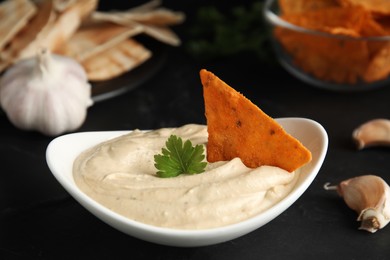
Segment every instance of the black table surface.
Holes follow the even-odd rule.
[[[185,50],[184,46],[163,48],[164,55],[157,71],[143,79],[137,88],[115,97],[95,103],[88,111],[87,119],[77,132],[143,129],[179,126],[188,123],[205,123],[202,89],[199,77],[199,69],[207,68],[250,99],[271,117],[301,117],[313,119],[323,125],[329,135],[329,149],[323,165],[316,178],[304,194],[288,209],[268,224],[246,235],[231,241],[211,246],[192,248],[178,248],[159,245],[143,241],[122,233],[99,220],[80,205],[66,192],[49,171],[45,158],[46,147],[53,138],[38,133],[19,130],[11,124],[4,113],[0,113],[0,259],[7,259],[104,259],[136,259],[140,258],[169,259],[285,259],[292,256],[303,259],[388,259],[390,255],[390,226],[372,234],[358,229],[357,214],[346,206],[342,199],[334,193],[323,189],[324,182],[336,183],[350,177],[366,174],[377,174],[390,183],[390,150],[386,148],[374,148],[358,151],[351,137],[353,129],[372,118],[390,118],[390,86],[370,91],[351,93],[328,91],[312,87],[296,79],[279,66],[266,64],[248,52],[202,61],[192,56]],[[188,12],[189,18],[184,25],[178,27],[178,34],[185,33],[186,27],[192,21],[191,14],[203,1],[189,1],[185,4],[167,0],[165,6]],[[125,1],[116,1],[120,8],[126,7]]]

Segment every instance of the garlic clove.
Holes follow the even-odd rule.
[[[343,198],[347,206],[359,214],[357,220],[361,222],[360,229],[373,233],[387,225],[390,220],[390,188],[386,182],[380,177],[373,175],[364,175],[345,180],[341,182],[336,186],[329,186],[329,184],[325,184],[324,187],[327,190],[337,190],[338,194]]]
[[[357,144],[358,149],[363,149],[367,147],[376,146],[390,146],[390,120],[386,119],[373,119],[361,125],[353,131],[352,136],[354,140]]]

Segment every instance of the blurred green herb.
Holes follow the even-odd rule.
[[[227,12],[223,13],[214,6],[208,6],[202,7],[198,10],[196,18],[196,23],[192,25],[189,31],[189,39],[186,46],[187,50],[195,57],[205,60],[232,55],[242,52],[254,52],[262,62],[273,62],[272,51],[269,39],[269,31],[266,22],[263,17],[263,9],[264,3],[256,1],[249,6],[242,5],[233,7]]]

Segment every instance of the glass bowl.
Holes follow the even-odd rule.
[[[264,16],[270,27],[270,35],[277,58],[282,66],[295,77],[312,86],[329,90],[347,92],[371,90],[390,84],[389,78],[390,72],[390,35],[376,36],[375,32],[381,29],[375,20],[367,20],[367,24],[363,23],[362,27],[367,36],[355,35],[353,31],[348,28],[324,28],[324,30],[303,27],[302,25],[308,18],[304,13],[287,16],[282,16],[278,0],[266,0],[264,7]],[[344,15],[345,19],[351,19],[354,14],[351,9],[350,15]],[[299,26],[290,22],[289,19],[298,21]],[[335,12],[336,19],[342,17]],[[287,2],[296,0],[284,0]],[[325,19],[331,20],[327,16]]]

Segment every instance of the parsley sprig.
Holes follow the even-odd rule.
[[[203,161],[205,157],[204,153],[204,149],[203,145],[199,145],[193,146],[190,140],[186,140],[183,145],[183,140],[179,137],[175,135],[171,135],[166,142],[166,147],[162,148],[161,154],[154,155],[155,166],[157,169],[157,176],[164,178],[175,177],[181,174],[196,174],[204,172],[207,162]]]

